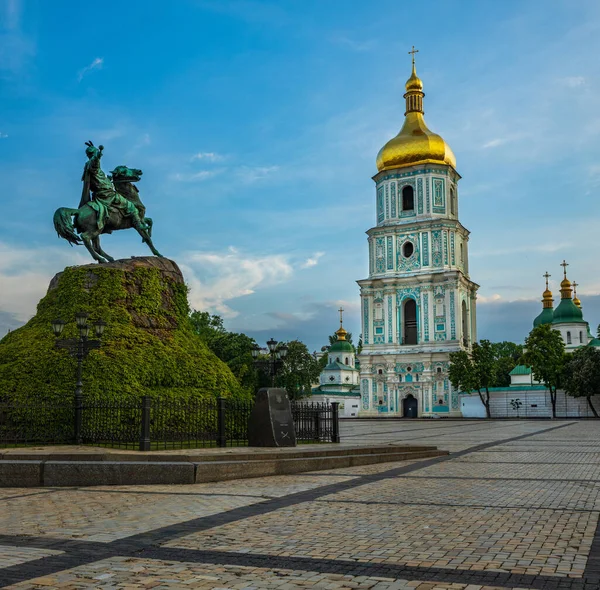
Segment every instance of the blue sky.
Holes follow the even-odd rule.
[[[30,318],[52,275],[69,265],[89,262],[87,252],[56,238],[50,218],[57,207],[78,205],[86,139],[105,145],[104,170],[123,164],[144,169],[139,191],[155,223],[155,245],[183,267],[193,306],[224,315],[227,326],[264,340],[300,338],[315,350],[336,327],[338,306],[345,305],[348,329],[358,334],[359,291],[354,281],[367,276],[366,230],[375,223],[374,173],[377,150],[400,129],[403,118],[403,86],[410,72],[409,48],[418,47],[418,72],[424,82],[426,122],[452,145],[460,175],[459,206],[462,223],[471,230],[470,276],[481,285],[478,307],[479,338],[523,340],[540,306],[543,272],[550,271],[556,296],[563,257],[570,263],[570,276],[579,282],[585,317],[594,327],[600,320],[600,262],[596,253],[600,211],[600,111],[598,107],[600,36],[600,4],[594,1],[448,1],[415,2],[187,0],[155,2],[0,0],[0,335]],[[103,248],[117,258],[148,253],[133,232],[120,232],[103,238]]]

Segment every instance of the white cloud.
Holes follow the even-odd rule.
[[[214,170],[203,170],[195,173],[185,174],[177,173],[171,176],[173,180],[181,182],[199,182],[207,180],[222,173],[225,169],[218,169]]]
[[[29,248],[0,242],[0,283],[2,287],[0,293],[0,311],[7,312],[14,315],[19,321],[26,321],[35,314],[36,306],[39,301],[45,294],[50,280],[55,273],[62,271],[67,264],[84,264],[92,261],[82,252],[75,252],[69,248],[63,247],[57,247]]]
[[[191,157],[191,161],[200,160],[211,162],[218,162],[224,160],[226,156],[213,152],[200,152],[195,154]]]
[[[81,82],[84,76],[93,70],[100,69],[102,68],[104,61],[103,57],[102,59],[97,57],[89,64],[83,68],[78,72],[78,81]]]
[[[493,303],[503,301],[502,295],[498,294],[493,294],[489,296],[484,296],[478,295],[477,298],[477,303]]]
[[[237,172],[237,177],[244,182],[250,184],[264,179],[267,177],[272,175],[279,170],[279,166],[252,167],[242,166]]]
[[[576,88],[585,85],[586,81],[585,77],[581,76],[569,76],[571,77],[560,78],[559,83],[569,88]]]
[[[503,138],[496,138],[494,139],[489,141],[482,145],[482,148],[486,149],[496,147],[503,144],[504,142],[505,144],[507,140]]]
[[[317,265],[321,257],[322,257],[326,254],[323,252],[316,252],[314,255],[306,259],[300,266],[300,268],[305,269],[313,267]]]
[[[8,138],[9,137],[8,134],[6,134],[2,132],[0,132],[0,139]]]
[[[227,305],[228,301],[253,294],[257,290],[288,281],[293,275],[293,267],[286,255],[258,255],[244,254],[232,247],[225,252],[187,252],[180,257],[190,289],[190,303],[193,308],[215,312],[226,318],[236,317],[238,313]]]

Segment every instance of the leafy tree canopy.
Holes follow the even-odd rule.
[[[495,378],[493,382],[493,387],[505,387],[510,385],[510,373],[519,363],[520,358],[523,354],[523,346],[509,341],[502,341],[504,342],[492,343],[491,346],[495,361]]]
[[[525,351],[521,359],[522,363],[532,368],[533,375],[536,380],[545,384],[548,389],[556,390],[560,383],[560,377],[563,370],[564,362],[565,348],[562,336],[548,324],[542,324],[531,331],[525,342]]]
[[[190,321],[193,331],[200,336],[216,356],[226,363],[243,388],[254,393],[258,385],[258,378],[253,364],[252,351],[256,341],[245,334],[230,332],[225,329],[222,318],[217,315],[212,315],[204,311],[193,311],[190,315]]]
[[[286,389],[291,400],[298,399],[305,396],[310,395],[312,386],[318,379],[320,372],[319,363],[308,350],[305,344],[297,340],[294,340],[287,343],[288,351],[283,363],[283,367],[276,377],[276,384]]]
[[[599,416],[591,400],[592,396],[600,393],[600,351],[592,347],[587,346],[576,349],[566,362],[563,377],[563,383],[566,393],[574,397],[586,397],[589,405],[596,417]]]

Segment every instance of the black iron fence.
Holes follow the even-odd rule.
[[[0,401],[0,447],[14,447],[32,445],[57,445],[80,444],[144,450],[239,446],[248,445],[248,422],[254,405],[252,401],[225,398],[192,400],[162,400],[144,396],[140,400],[114,401],[81,400],[69,403],[52,403],[38,402],[26,404]],[[300,443],[327,442],[340,442],[338,403],[331,404],[297,401],[291,403],[297,439]]]

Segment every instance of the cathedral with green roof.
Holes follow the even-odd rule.
[[[600,346],[600,339],[592,337],[588,321],[584,321],[581,303],[576,294],[577,283],[570,281],[567,277],[567,263],[563,261],[562,265],[564,277],[560,285],[561,301],[554,309],[554,301],[552,293],[549,288],[548,280],[551,275],[546,272],[544,276],[546,280],[546,288],[543,294],[542,303],[542,312],[533,320],[533,328],[546,324],[551,324],[554,329],[560,332],[564,342],[566,351],[571,352],[577,348],[588,345],[593,346]]]

